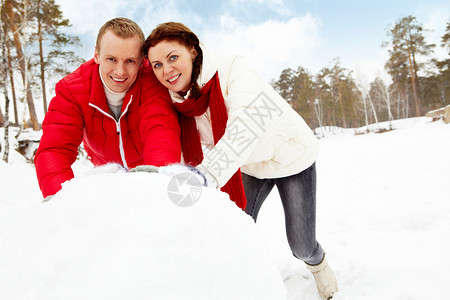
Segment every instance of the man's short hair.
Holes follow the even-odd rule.
[[[120,18],[115,18],[108,21],[101,27],[98,33],[96,43],[96,47],[97,51],[100,51],[100,43],[102,38],[106,31],[110,30],[116,35],[121,38],[131,38],[136,36],[141,40],[143,46],[145,39],[142,29],[133,21],[127,18],[119,17]]]

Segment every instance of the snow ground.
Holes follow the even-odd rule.
[[[327,252],[328,261],[337,275],[340,291],[333,299],[397,299],[401,300],[442,299],[448,297],[447,284],[450,277],[450,259],[446,252],[450,247],[450,196],[449,192],[450,166],[450,125],[441,121],[433,122],[424,117],[397,121],[393,123],[395,130],[380,134],[353,135],[354,130],[344,130],[320,140],[321,148],[317,163],[318,175],[317,238]],[[32,220],[39,220],[39,214],[42,210],[41,195],[36,181],[34,168],[28,164],[18,155],[12,153],[9,165],[0,160],[0,252],[5,250],[5,244],[20,237],[11,237],[11,232],[17,232]],[[320,300],[315,288],[314,280],[303,264],[292,257],[285,236],[283,211],[275,189],[262,207],[256,228],[264,235],[268,245],[261,255],[267,252],[274,261],[287,289],[287,300]],[[82,182],[92,168],[85,162],[77,162],[74,167],[79,180],[74,182]],[[30,248],[16,252],[36,257],[36,250]],[[53,220],[46,220],[44,224],[51,226]],[[16,258],[14,252],[9,249],[12,260]],[[229,264],[230,260],[224,259],[221,264]],[[0,277],[5,274],[0,268]],[[195,210],[195,206],[184,210]],[[55,222],[62,222],[59,217]],[[248,223],[248,228],[255,227]]]

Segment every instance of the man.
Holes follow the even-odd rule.
[[[158,166],[179,162],[181,157],[180,130],[177,116],[167,91],[158,81],[143,56],[142,48],[145,40],[143,32],[135,22],[125,18],[115,18],[105,23],[99,31],[95,48],[94,58],[83,64],[76,70],[57,83],[55,90],[56,95],[51,102],[43,123],[43,134],[35,159],[36,172],[43,196],[48,199],[60,190],[62,183],[74,177],[71,166],[76,159],[79,145],[83,142],[85,149],[94,165],[102,165],[108,163],[117,163],[128,169],[144,164]]]

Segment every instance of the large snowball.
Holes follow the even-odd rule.
[[[169,197],[168,189],[173,182],[171,178],[160,174],[140,173],[117,173],[113,174],[97,174],[75,179],[65,184],[62,190],[48,202],[43,203],[28,216],[0,242],[0,299],[66,299],[246,299],[286,299],[286,294],[283,282],[252,219],[231,202],[226,194],[209,188],[201,188],[199,200],[193,206],[183,207],[174,204]]]

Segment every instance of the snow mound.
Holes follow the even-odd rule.
[[[179,207],[169,200],[167,188],[172,178],[159,174],[139,173],[110,173],[94,172],[87,176],[74,179],[64,185],[62,190],[49,201],[34,208],[0,243],[0,299],[243,299],[286,299],[286,291],[281,277],[253,220],[232,203],[226,194],[209,188],[202,188],[199,201],[189,207]]]

